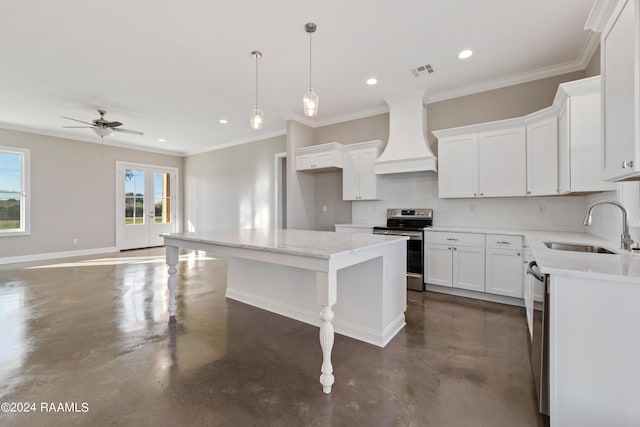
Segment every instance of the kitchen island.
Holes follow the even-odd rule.
[[[211,256],[228,258],[226,297],[320,327],[322,362],[320,381],[325,393],[330,393],[334,380],[331,356],[335,332],[382,347],[386,345],[405,325],[406,297],[406,237],[299,230],[248,229],[219,232],[188,232],[163,235],[169,274],[169,312],[172,317],[176,315],[177,267],[180,247],[206,251]],[[320,316],[316,313],[319,304]]]

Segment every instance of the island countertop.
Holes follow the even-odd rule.
[[[320,231],[289,229],[268,229],[248,229],[225,231],[201,232],[188,232],[164,234],[165,239],[175,238],[179,240],[184,240],[247,249],[325,259],[352,253],[364,248],[381,245],[409,239],[405,236],[393,236],[353,233],[338,233],[327,231]]]

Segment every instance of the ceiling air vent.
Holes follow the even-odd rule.
[[[426,74],[430,74],[434,72],[433,67],[429,64],[425,64],[427,65],[420,66],[411,70],[411,74],[412,73],[414,77],[419,77]]]

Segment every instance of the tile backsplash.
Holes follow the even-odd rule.
[[[433,172],[416,172],[412,173],[383,175],[380,201],[360,201],[352,203],[352,223],[381,224],[386,222],[386,208],[432,208],[434,212],[434,226],[471,226],[562,231],[588,232],[582,224],[587,204],[587,196],[570,196],[458,199],[438,199],[438,178]]]

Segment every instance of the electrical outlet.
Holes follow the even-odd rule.
[[[74,244],[72,245],[76,245],[78,244],[78,240],[77,238],[73,238],[72,243]]]
[[[469,205],[469,212],[473,213],[474,212],[476,211],[476,206],[472,204],[473,205]]]
[[[546,213],[546,209],[545,205],[542,205],[542,204],[538,206],[538,210],[539,214],[544,214]]]
[[[325,212],[327,212],[327,206],[325,205],[322,206],[322,211]]]

